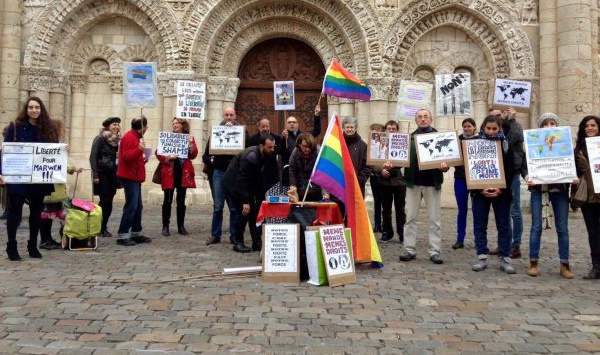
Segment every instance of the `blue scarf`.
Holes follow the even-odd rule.
[[[503,152],[506,153],[508,150],[508,142],[506,141],[506,137],[504,134],[503,130],[501,130],[494,136],[490,136],[485,133],[483,130],[479,132],[479,138],[484,139],[496,141],[501,141],[502,147]]]

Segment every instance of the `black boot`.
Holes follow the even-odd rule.
[[[375,233],[381,233],[383,231],[381,225],[382,224],[375,224],[375,228],[374,226],[373,231]]]
[[[186,208],[185,204],[178,203],[176,214],[177,214],[176,219],[177,217],[178,233],[181,235],[189,235],[189,233],[184,226],[184,222],[185,218]]]
[[[592,268],[587,275],[584,276],[584,279],[600,279],[600,255],[591,254],[592,262]]]
[[[7,245],[6,252],[8,256],[11,261],[20,261],[22,260],[18,252],[17,247],[17,243],[15,242],[8,242]]]
[[[169,227],[168,225],[164,225],[162,228],[162,235],[166,237],[169,237],[170,235]]]
[[[234,244],[233,249],[234,251],[242,253],[246,253],[251,251],[251,248],[247,247],[243,242],[236,242],[238,243]]]
[[[178,234],[183,235],[189,235],[189,233],[183,225],[179,226],[178,227]]]
[[[37,247],[37,243],[35,242],[30,241],[29,243],[28,241],[27,249],[29,253],[30,257],[35,258],[42,258],[42,254],[39,251]]]

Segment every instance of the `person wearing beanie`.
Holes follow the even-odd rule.
[[[569,193],[570,183],[548,184],[535,184],[532,179],[527,178],[527,182],[528,188],[531,194],[530,201],[530,207],[532,219],[529,241],[529,250],[530,265],[528,269],[528,275],[534,277],[539,275],[539,270],[538,266],[542,229],[542,197],[543,193],[547,193],[553,209],[555,224],[558,240],[558,250],[560,261],[560,276],[566,279],[573,279],[573,274],[570,269],[569,262],[569,238],[568,225],[569,203]],[[539,128],[547,129],[559,126],[559,119],[557,115],[553,113],[544,113],[536,120]],[[576,186],[580,181],[576,178],[572,183]]]

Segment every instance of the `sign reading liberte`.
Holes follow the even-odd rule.
[[[22,143],[6,142],[2,144],[2,170],[4,182],[9,184],[13,183],[24,184],[42,184],[67,183],[67,154],[66,144],[62,143]]]

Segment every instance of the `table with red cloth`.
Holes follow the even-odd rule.
[[[343,224],[343,219],[338,205],[333,202],[308,202],[303,204],[303,206],[316,206],[317,218],[327,224]],[[270,203],[263,201],[259,211],[256,224],[260,226],[266,218],[286,219],[288,215],[292,204],[284,203]],[[293,204],[297,206],[301,204]]]

